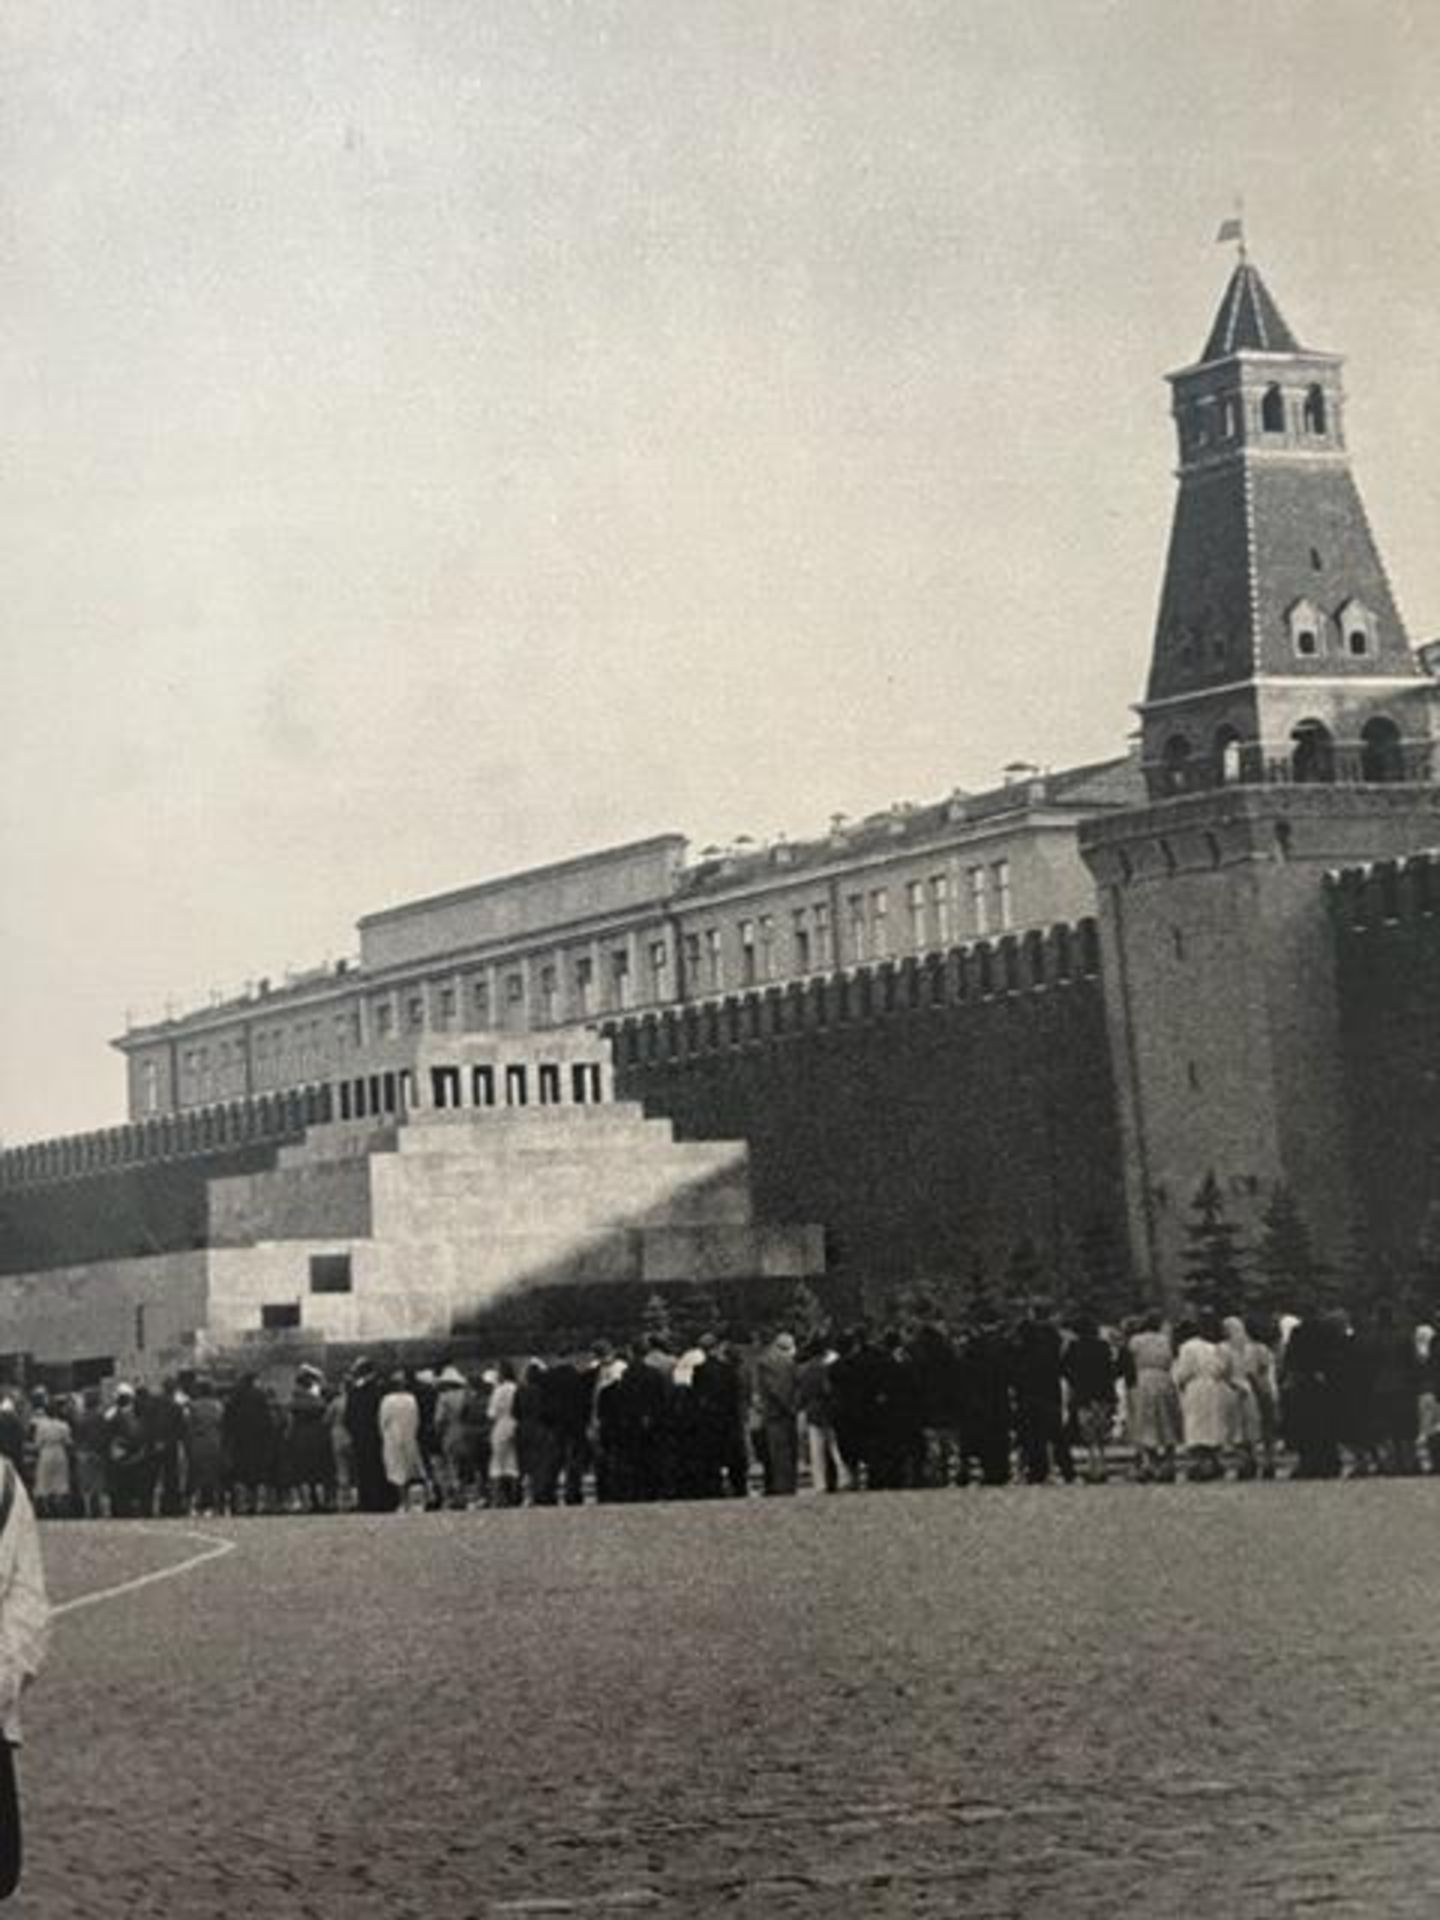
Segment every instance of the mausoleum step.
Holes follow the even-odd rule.
[[[405,1205],[424,1211],[442,1207],[491,1208],[510,1205],[533,1217],[542,1217],[552,1207],[570,1203],[591,1211],[630,1212],[710,1194],[750,1196],[746,1165],[696,1159],[688,1165],[655,1167],[632,1163],[589,1166],[568,1161],[517,1160],[500,1166],[449,1162],[426,1168],[422,1178],[394,1179],[377,1172],[371,1187],[371,1219],[385,1219]]]
[[[423,1153],[401,1155],[378,1164],[395,1169],[397,1178],[406,1178],[417,1162],[427,1168],[447,1164],[482,1168],[489,1165],[499,1168],[527,1162],[600,1169],[628,1164],[681,1169],[689,1173],[702,1166],[744,1165],[749,1151],[742,1141],[692,1141],[679,1143],[646,1135],[581,1139],[558,1135],[497,1137],[479,1141],[450,1140]],[[415,1177],[428,1178],[428,1170]]]
[[[421,1110],[412,1114],[398,1133],[402,1151],[424,1150],[437,1135],[472,1130],[495,1133],[572,1131],[589,1135],[645,1129],[670,1136],[674,1124],[666,1117],[648,1116],[639,1102],[616,1102],[585,1106],[539,1106]]]
[[[452,1232],[467,1235],[522,1233],[541,1225],[549,1229],[578,1233],[681,1228],[703,1231],[750,1225],[754,1215],[747,1193],[696,1194],[665,1196],[657,1200],[618,1204],[608,1198],[585,1201],[557,1199],[542,1207],[506,1200],[454,1200],[444,1210]],[[435,1208],[400,1203],[382,1210],[377,1220],[378,1238],[413,1237],[435,1221]]]

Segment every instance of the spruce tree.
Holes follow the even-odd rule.
[[[1139,1296],[1126,1245],[1109,1215],[1096,1214],[1087,1222],[1080,1235],[1071,1304],[1077,1310],[1091,1315],[1104,1325],[1118,1320],[1138,1306]]]
[[[961,1315],[965,1324],[972,1328],[991,1322],[997,1317],[998,1308],[983,1256],[977,1252],[972,1259],[961,1290]]]
[[[1412,1265],[1413,1305],[1420,1316],[1433,1324],[1440,1315],[1440,1199],[1430,1203],[1420,1228]]]
[[[1192,1218],[1184,1224],[1188,1243],[1182,1254],[1184,1270],[1183,1290],[1188,1305],[1196,1312],[1207,1311],[1225,1315],[1241,1311],[1245,1303],[1246,1283],[1238,1228],[1226,1218],[1223,1199],[1213,1168],[1195,1194],[1191,1208]]]
[[[1318,1258],[1309,1230],[1292,1190],[1282,1182],[1274,1188],[1262,1222],[1262,1232],[1254,1260],[1262,1280],[1257,1301],[1270,1313],[1290,1312],[1305,1318],[1329,1303],[1334,1288],[1326,1283],[1334,1278]]]
[[[1018,1307],[1046,1291],[1046,1276],[1044,1264],[1035,1242],[1028,1235],[1022,1237],[1012,1248],[1007,1263],[1005,1275],[1005,1305],[1010,1308]]]
[[[657,1289],[651,1292],[644,1304],[641,1315],[641,1332],[647,1338],[655,1335],[669,1344],[674,1337],[669,1306],[665,1298]]]
[[[1403,1254],[1373,1244],[1353,1226],[1345,1236],[1334,1270],[1322,1267],[1321,1305],[1342,1306],[1360,1321],[1368,1321],[1381,1302],[1402,1309],[1410,1289],[1411,1277]]]
[[[691,1345],[704,1333],[718,1331],[722,1318],[716,1294],[711,1286],[701,1284],[688,1289],[676,1300],[673,1318],[673,1323],[677,1336]]]

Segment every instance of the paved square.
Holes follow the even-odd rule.
[[[820,1916],[982,1915],[1085,1920],[1089,1916],[1431,1916],[1440,1911],[1440,1484],[1423,1481],[1333,1485],[1001,1490],[642,1508],[214,1523],[235,1552],[64,1616],[27,1720],[28,1878],[15,1911],[39,1916],[338,1916],[359,1920],[640,1911]],[[175,1563],[204,1545],[174,1524],[49,1526],[44,1544],[57,1601]]]

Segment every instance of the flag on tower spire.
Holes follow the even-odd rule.
[[[1237,244],[1239,260],[1243,263],[1247,258],[1247,253],[1244,229],[1244,212],[1243,201],[1237,196],[1235,214],[1222,222],[1216,235],[1216,243],[1233,242]]]

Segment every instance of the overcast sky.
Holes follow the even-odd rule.
[[[1121,749],[1142,683],[1173,490],[1165,372],[1196,357],[1233,259],[1212,237],[1243,187],[1254,255],[1301,340],[1347,353],[1351,452],[1413,638],[1440,633],[1440,87],[1440,9],[1426,0],[1044,0],[575,0],[8,0],[0,14],[0,687],[5,723],[0,815],[0,1130],[9,1142],[122,1117],[121,1071],[106,1039],[136,1015],[348,952],[362,911],[663,828],[710,840],[816,830],[830,815],[992,782],[1012,757],[1058,765]]]

